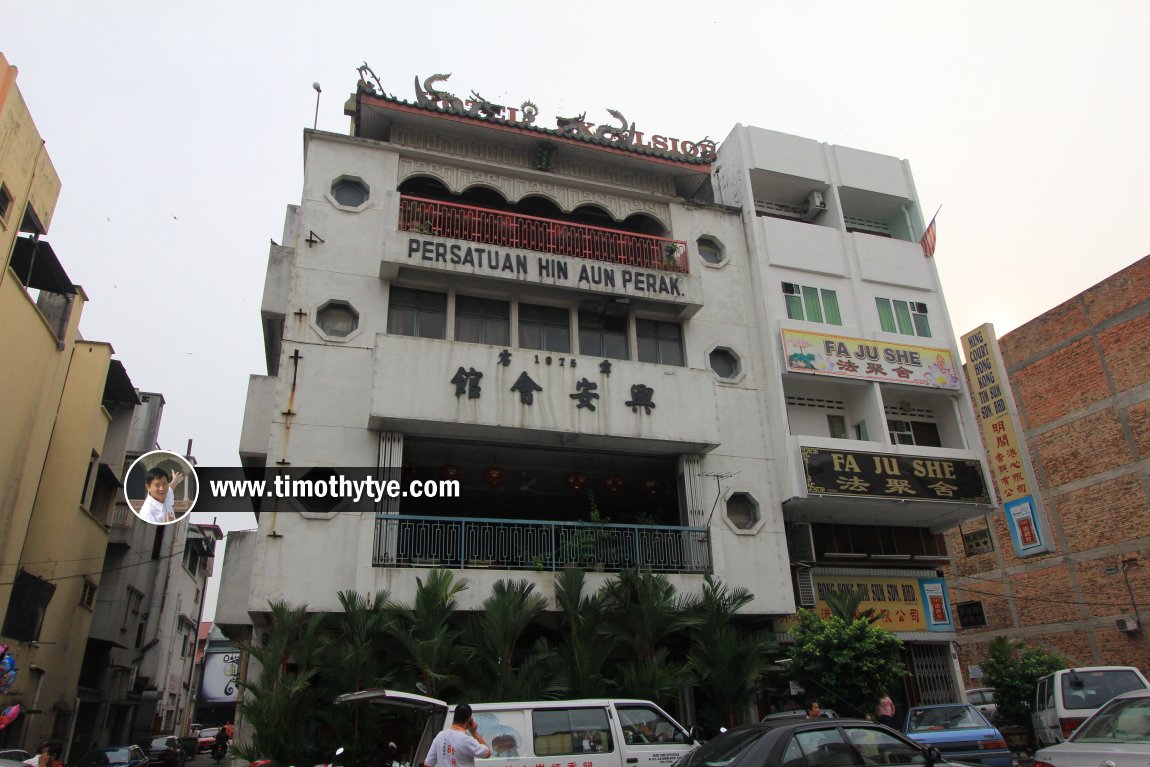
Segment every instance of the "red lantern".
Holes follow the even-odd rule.
[[[658,479],[649,479],[644,482],[644,488],[650,496],[655,497],[660,494],[662,482]]]
[[[503,484],[507,477],[506,472],[500,467],[496,465],[491,465],[485,469],[482,475],[483,480],[493,492],[501,490]]]
[[[441,467],[439,472],[441,479],[448,480],[459,480],[462,475],[462,470],[457,464],[447,463]]]
[[[624,480],[622,476],[616,474],[607,476],[603,481],[603,485],[610,495],[617,495],[622,489],[624,484]]]
[[[584,490],[588,482],[586,475],[580,472],[571,472],[566,476],[565,481],[568,488],[573,495],[577,495]]]

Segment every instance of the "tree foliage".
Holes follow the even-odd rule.
[[[807,697],[819,700],[824,707],[837,709],[841,715],[861,717],[874,711],[883,694],[895,687],[907,673],[899,659],[902,642],[896,636],[861,617],[850,621],[834,615],[822,620],[809,610],[799,610],[797,624],[791,631],[793,642],[787,654],[790,678],[805,689]]]
[[[382,715],[388,709],[370,704],[332,705],[341,694],[378,687],[424,692],[439,699],[485,701],[618,696],[648,699],[673,707],[683,689],[698,683],[701,701],[718,725],[738,724],[752,707],[754,690],[774,648],[773,636],[745,625],[736,614],[754,598],[746,589],[730,589],[708,575],[701,598],[682,596],[665,575],[629,570],[607,579],[597,591],[587,591],[584,571],[568,569],[555,576],[555,614],[546,614],[547,600],[529,581],[497,580],[479,612],[461,612],[458,597],[470,584],[447,570],[432,570],[419,580],[411,605],[391,600],[387,592],[365,595],[347,591],[338,594],[340,610],[322,614],[280,603],[269,604],[267,627],[261,627],[257,640],[244,644],[252,666],[239,709],[251,736],[232,752],[245,759],[273,758],[284,764],[317,764],[338,747],[344,747],[346,763],[363,764],[377,749]]]
[[[1032,700],[1038,679],[1054,671],[1068,667],[1069,663],[1064,657],[1042,648],[999,636],[989,642],[987,659],[982,665],[987,683],[995,688],[995,701],[997,708],[997,716],[1004,721],[1028,727],[1030,723],[1028,703]]]

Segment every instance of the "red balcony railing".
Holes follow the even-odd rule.
[[[403,230],[467,240],[489,244],[664,271],[688,273],[686,242],[654,236],[620,231],[403,195],[400,204],[399,228]]]

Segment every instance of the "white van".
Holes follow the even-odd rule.
[[[1137,668],[1120,666],[1101,666],[1063,669],[1041,678],[1037,682],[1031,716],[1036,738],[1040,747],[1062,742],[1086,719],[1104,704],[1117,695],[1137,689],[1150,689],[1150,683]]]
[[[666,767],[698,745],[693,734],[653,703],[640,700],[612,699],[587,699],[583,700],[500,703],[471,703],[480,734],[492,749],[492,757],[476,760],[476,767],[636,767]],[[369,702],[425,711],[428,715],[422,736],[413,756],[412,767],[422,766],[435,734],[449,727],[454,707],[434,698],[394,691],[376,689],[339,696],[336,703]]]

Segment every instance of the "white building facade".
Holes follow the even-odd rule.
[[[928,379],[931,364],[953,371],[958,358],[934,268],[916,244],[923,225],[908,167],[903,161],[738,125],[721,147],[641,132],[625,122],[614,128],[561,118],[554,129],[535,125],[536,110],[460,101],[425,85],[410,104],[363,82],[349,104],[351,136],[305,131],[305,179],[301,203],[289,207],[281,245],[272,245],[262,305],[268,375],[251,377],[241,444],[242,462],[299,477],[324,477],[323,467],[366,467],[399,480],[459,480],[460,498],[398,498],[365,507],[322,500],[266,499],[256,534],[229,538],[216,624],[238,627],[261,623],[269,599],[338,610],[338,590],[386,591],[408,602],[425,567],[457,568],[472,584],[460,597],[462,609],[478,609],[498,578],[525,577],[551,597],[555,570],[574,563],[590,571],[591,586],[623,568],[638,566],[664,573],[683,592],[698,593],[707,572],[755,594],[749,614],[783,618],[849,566],[901,586],[934,579],[934,532],[983,510],[986,486],[968,398],[959,380]],[[836,365],[860,345],[877,347],[884,370]],[[851,527],[886,527],[893,559],[869,558],[882,537]],[[945,645],[953,635],[937,627],[905,634]],[[899,333],[928,315],[930,338]],[[908,483],[881,487],[871,464]],[[915,467],[931,478],[956,489],[931,491]],[[845,545],[816,550],[842,528]]]

